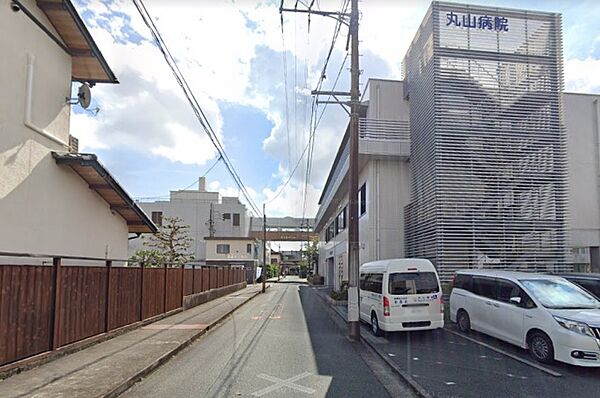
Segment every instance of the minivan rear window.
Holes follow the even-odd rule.
[[[434,293],[439,292],[439,285],[435,272],[412,272],[410,273],[391,273],[389,276],[389,293],[393,295],[408,295]]]

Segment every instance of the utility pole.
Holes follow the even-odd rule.
[[[306,10],[296,8],[291,9],[283,8],[283,0],[280,7],[280,13],[287,12],[297,12],[311,14],[319,15],[335,19],[349,26],[349,32],[351,56],[351,93],[332,91],[312,91],[312,95],[327,95],[334,98],[334,102],[344,106],[346,102],[339,101],[337,97],[344,96],[350,96],[350,137],[348,193],[349,206],[348,239],[348,265],[349,269],[348,292],[348,335],[351,340],[360,341],[359,304],[358,286],[359,274],[359,239],[358,216],[358,180],[359,136],[359,85],[358,18],[358,0],[351,0],[351,13],[321,11],[311,10],[314,0]],[[328,103],[331,101],[317,101],[317,103]]]
[[[348,299],[348,332],[350,339],[356,341],[360,341],[359,304],[358,286],[359,274],[359,239],[358,216],[358,178],[359,144],[359,65],[358,42],[358,0],[351,0],[351,17],[350,24],[351,46],[351,101],[349,171],[349,210],[350,214],[348,236],[348,264],[349,268]]]
[[[266,275],[267,277],[266,270],[267,266],[266,261],[266,211],[266,207],[264,203],[263,204],[263,264],[262,277],[263,275],[262,282],[262,293],[265,293],[266,289]]]

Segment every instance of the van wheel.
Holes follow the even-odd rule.
[[[371,316],[371,326],[372,332],[375,336],[379,336],[378,337],[382,335],[382,332],[380,328],[379,327],[377,315],[376,315],[374,311]]]
[[[534,331],[529,337],[528,344],[530,352],[533,358],[539,362],[547,364],[554,362],[554,351],[552,342],[550,338],[544,333],[540,331]]]
[[[457,324],[460,331],[464,333],[469,333],[471,329],[470,318],[467,312],[463,310],[460,310],[457,315]]]

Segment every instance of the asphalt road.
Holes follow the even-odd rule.
[[[496,351],[444,329],[434,331],[422,332],[390,333],[384,338],[375,338],[378,350],[386,354],[429,392],[436,397],[484,397],[488,398],[523,397],[575,397],[600,396],[600,369],[581,368],[564,364],[542,365],[546,369],[559,373],[561,377],[556,377],[532,366],[524,362],[535,363],[525,350],[478,333],[472,333],[466,336],[496,348]],[[505,355],[505,353],[524,360],[523,362]],[[365,326],[362,333],[369,333]],[[453,326],[449,326],[449,330],[455,330]]]
[[[401,391],[392,389],[378,370],[367,365],[357,345],[352,345],[339,330],[322,302],[309,287],[292,284],[276,284],[264,294],[260,295],[238,310],[220,326],[200,339],[125,393],[124,397],[257,397],[389,397],[391,390],[394,396],[405,396]]]

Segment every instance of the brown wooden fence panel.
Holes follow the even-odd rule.
[[[109,330],[117,328],[139,321],[140,317],[140,308],[139,303],[141,291],[141,276],[140,269],[136,267],[112,267],[111,272],[110,297],[109,304]]]
[[[163,313],[164,309],[164,269],[160,268],[146,268],[144,272],[143,288],[144,292],[143,313],[143,319],[145,319]]]
[[[231,278],[232,268],[229,267],[225,269],[225,285],[228,286],[232,284]]]
[[[103,333],[105,325],[106,285],[107,268],[103,267],[81,266],[64,266],[61,271],[62,275],[60,289],[59,305],[56,310],[59,317],[58,338],[58,345],[60,346],[75,342],[97,334]]]
[[[199,267],[198,269],[194,270],[194,293],[199,293],[203,291],[203,280],[202,275],[203,277],[203,272],[202,268]]]
[[[194,270],[192,269],[184,269],[184,294],[185,296],[189,295],[193,293],[194,274]]]
[[[166,311],[168,311],[181,307],[182,290],[182,279],[181,281],[182,273],[182,268],[167,268],[167,292]]]
[[[204,267],[202,269],[202,292],[210,290],[210,268]]]
[[[224,283],[224,269],[220,267],[218,269],[218,282],[217,287],[222,287]]]
[[[18,265],[20,266],[0,266],[0,365],[11,362],[46,351],[50,349],[50,331],[52,327],[50,322],[51,306],[53,296],[52,285],[53,271],[52,267]]]
[[[213,289],[217,287],[217,268],[213,267],[210,267],[209,269],[210,289]]]

